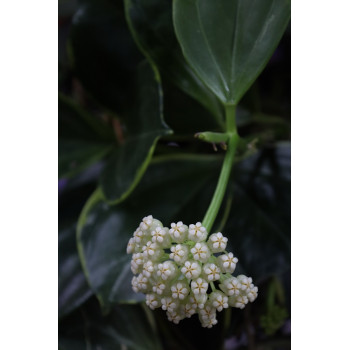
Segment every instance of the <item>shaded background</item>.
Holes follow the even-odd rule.
[[[154,157],[163,161],[151,163],[139,185],[127,200],[114,206],[107,206],[101,202],[94,204],[81,235],[85,267],[89,272],[89,282],[84,274],[78,252],[76,233],[77,221],[86,202],[99,184],[108,188],[115,179],[113,165],[121,145],[133,135],[134,106],[139,103],[137,90],[139,86],[138,71],[144,64],[144,57],[135,44],[126,22],[122,1],[59,1],[59,207],[59,349],[290,349],[290,32],[288,28],[266,68],[242,100],[238,109],[237,121],[240,135],[256,141],[253,155],[241,155],[241,159],[235,166],[224,203],[216,224],[229,239],[232,250],[239,260],[236,272],[250,275],[259,289],[259,298],[243,310],[231,309],[218,314],[218,324],[211,330],[201,328],[197,316],[181,321],[178,326],[168,322],[164,311],[151,312],[138,302],[143,296],[133,294],[127,282],[132,278],[121,268],[127,264],[124,254],[126,243],[144,215],[152,214],[167,225],[176,220],[182,220],[188,224],[202,219],[214,191],[223,154],[223,150],[214,151],[211,145],[203,143],[192,137],[195,132],[206,130],[220,130],[220,123],[208,111],[174,84],[172,61],[166,60],[162,71],[164,118],[167,125],[175,132],[171,135],[163,135],[156,147]],[[152,25],[158,25],[163,37],[173,40],[173,34],[167,25],[168,13],[159,11],[149,18]]]

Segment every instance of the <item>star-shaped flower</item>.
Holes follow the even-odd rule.
[[[191,284],[191,288],[194,294],[196,295],[200,294],[204,294],[206,293],[208,288],[208,284],[204,279],[200,278],[196,279],[198,280],[192,280]]]
[[[161,277],[163,280],[167,280],[172,278],[175,274],[177,269],[174,263],[170,261],[166,261],[166,262],[159,264],[158,265],[157,275]]]
[[[211,250],[211,251],[215,253],[224,251],[226,248],[226,247],[228,240],[227,238],[223,236],[221,232],[211,234],[208,240],[208,244]]]
[[[171,223],[171,227],[169,231],[169,233],[171,237],[175,242],[180,243],[184,242],[187,238],[188,234],[188,227],[185,225],[184,225],[182,221],[180,221],[176,223]]]
[[[241,291],[241,285],[237,278],[235,277],[230,277],[223,282],[222,286],[222,290],[229,296],[235,295],[239,295]]]
[[[181,264],[187,260],[189,252],[189,250],[188,246],[180,244],[175,245],[177,246],[173,246],[170,248],[172,253],[170,253],[169,257],[179,264]]]
[[[228,308],[228,297],[223,293],[219,291],[213,291],[210,296],[210,300],[212,304],[212,306],[218,310],[219,312],[223,310],[224,308]]]
[[[216,259],[218,259],[218,263],[223,273],[224,272],[232,274],[234,271],[238,262],[238,260],[230,251],[230,253],[222,255],[221,255]]]
[[[189,227],[189,233],[188,235],[190,240],[197,242],[199,242],[204,241],[207,237],[207,233],[208,235],[206,228],[202,226],[203,225],[199,222],[198,221],[195,225],[193,224],[192,223]]]
[[[187,284],[183,282],[179,282],[171,286],[172,297],[175,299],[179,299],[182,300],[187,296],[189,292],[188,285],[185,285]]]
[[[166,228],[158,226],[155,229],[151,234],[152,238],[152,242],[156,243],[160,246],[164,248],[168,248],[169,247],[171,243],[171,239],[170,237],[168,228]]]
[[[213,263],[208,263],[204,265],[203,270],[204,272],[207,277],[208,281],[215,281],[220,279],[220,268],[216,265]]]
[[[146,305],[147,305],[153,310],[161,306],[161,303],[158,297],[154,294],[147,294],[146,297]]]
[[[166,297],[161,299],[162,309],[170,312],[174,312],[174,311],[178,306],[179,305],[177,301],[176,301],[170,297]]]
[[[206,243],[200,242],[202,243],[196,243],[194,247],[191,250],[192,255],[193,253],[193,258],[196,260],[200,261],[203,263],[207,262],[210,257],[210,252],[208,247]]]
[[[191,279],[198,278],[201,272],[201,268],[198,262],[192,261],[186,261],[184,265],[181,269],[181,272],[187,277],[185,278]]]
[[[159,281],[155,283],[152,288],[153,292],[157,293],[158,295],[162,295],[163,293],[166,288],[165,284],[161,281]]]

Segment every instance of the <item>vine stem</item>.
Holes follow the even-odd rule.
[[[229,135],[228,146],[223,163],[217,186],[208,209],[202,222],[203,225],[209,233],[214,223],[223,200],[226,190],[232,167],[237,147],[240,139],[236,129],[235,118],[236,106],[229,105],[224,108],[226,108],[226,123],[227,131]]]

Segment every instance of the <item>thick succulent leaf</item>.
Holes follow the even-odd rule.
[[[99,190],[93,195],[85,207],[79,220],[77,236],[80,257],[90,284],[105,310],[109,308],[111,304],[125,301],[130,302],[140,300],[140,296],[133,292],[130,285],[131,279],[130,262],[131,256],[126,254],[126,246],[143,217],[150,214],[162,221],[166,225],[170,225],[171,221],[180,220],[179,213],[184,210],[189,211],[187,204],[203,187],[210,178],[217,176],[217,172],[220,162],[217,157],[202,158],[198,155],[194,157],[173,157],[156,160],[151,164],[136,191],[125,201],[119,205],[111,206],[102,200]],[[193,222],[203,219],[195,214],[192,217]]]
[[[133,108],[129,110],[127,122],[126,120],[128,134],[125,142],[116,150],[107,163],[100,180],[100,185],[105,196],[110,202],[117,203],[125,199],[134,189],[144,173],[150,161],[158,139],[162,136],[172,132],[163,121],[163,108],[162,93],[160,84],[155,80],[154,73],[147,63],[143,62],[139,67],[136,81],[137,93]]]
[[[100,121],[75,104],[74,101],[60,94],[58,100],[58,151],[58,162],[59,178],[66,177],[70,177],[78,174],[88,166],[103,158],[112,148],[113,144],[113,135],[110,129]]]
[[[128,110],[133,90],[132,78],[136,68],[142,57],[133,41],[125,20],[122,1],[96,0],[80,0],[80,6],[73,19],[71,29],[68,49],[70,60],[76,76],[93,98],[112,113],[116,113],[122,117],[124,112]]]
[[[161,348],[159,337],[151,326],[147,314],[141,305],[119,305],[115,307],[107,317],[103,317],[96,306],[89,304],[59,324],[59,348],[63,350],[121,350],[125,349],[136,350],[160,350]]]
[[[264,68],[282,36],[290,17],[290,0],[219,0],[215,1],[199,0],[174,0],[173,15],[175,31],[185,57],[198,75],[212,91],[223,103],[236,105],[240,99]]]
[[[58,245],[58,312],[59,318],[64,316],[84,303],[93,294],[87,282],[82,269],[78,254],[76,243],[76,224],[74,223],[59,230]]]
[[[201,81],[196,75],[185,60],[175,36],[174,30],[172,24],[172,10],[171,1],[150,0],[124,0],[127,21],[134,38],[139,47],[152,64],[156,65],[162,76],[169,80],[186,93],[196,100],[206,108],[215,116],[218,123],[221,123],[223,113],[221,104],[216,97]]]

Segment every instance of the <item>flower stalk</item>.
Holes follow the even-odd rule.
[[[202,222],[209,232],[211,230],[216,218],[224,197],[234,161],[237,147],[240,141],[240,138],[237,131],[235,119],[236,107],[230,105],[226,107],[226,124],[227,132],[229,136],[227,149],[223,163],[217,186],[210,204],[208,209]]]

